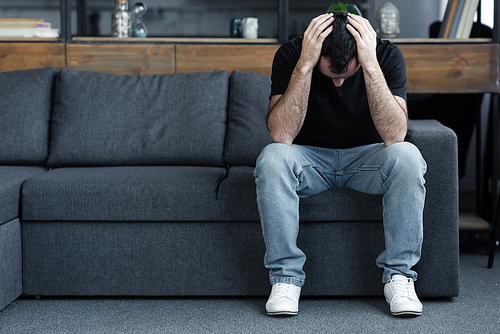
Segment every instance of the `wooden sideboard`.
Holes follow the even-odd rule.
[[[273,57],[279,44],[236,44],[218,39],[220,44],[204,43],[185,43],[165,42],[153,41],[122,43],[110,41],[72,43],[14,42],[0,42],[0,71],[7,71],[52,66],[58,69],[64,66],[75,69],[120,74],[157,74],[183,72],[215,71],[224,70],[231,72],[236,69],[270,75]],[[499,93],[499,45],[493,42],[467,43],[462,42],[430,43],[423,42],[413,43],[403,39],[401,43],[396,39],[396,43],[405,57],[407,69],[407,88],[409,93]]]
[[[37,68],[50,67],[60,68],[66,66],[66,51],[65,44],[57,43],[31,43],[0,43],[0,72],[17,70],[21,70]]]

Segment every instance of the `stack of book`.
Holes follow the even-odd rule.
[[[50,22],[46,22],[42,19],[36,18],[32,19],[26,18],[0,18],[0,37],[19,38],[29,38],[36,37],[51,38],[55,38],[59,37],[59,33],[58,29],[53,29]]]
[[[441,38],[464,39],[469,38],[472,28],[474,17],[478,7],[479,0],[448,0],[446,11],[444,17],[439,34],[440,39]]]

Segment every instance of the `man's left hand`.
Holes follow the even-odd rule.
[[[377,35],[375,31],[368,20],[360,16],[352,14],[349,14],[347,28],[356,40],[357,46],[358,60],[361,66],[366,69],[373,68],[374,66],[378,66],[378,62],[376,54],[377,40]]]

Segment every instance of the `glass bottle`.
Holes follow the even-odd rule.
[[[115,9],[112,14],[112,36],[120,38],[127,38],[131,37],[132,31],[132,15],[128,8],[128,4],[127,0],[116,0],[116,4]]]

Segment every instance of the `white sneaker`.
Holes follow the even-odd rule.
[[[266,310],[269,315],[285,315],[292,316],[298,314],[298,303],[301,291],[301,287],[291,284],[281,283],[277,283],[272,286],[271,293],[268,300],[266,304]]]
[[[390,306],[391,314],[397,316],[421,316],[423,307],[415,292],[413,279],[397,274],[392,276],[391,281],[384,286],[384,294],[387,302]]]

